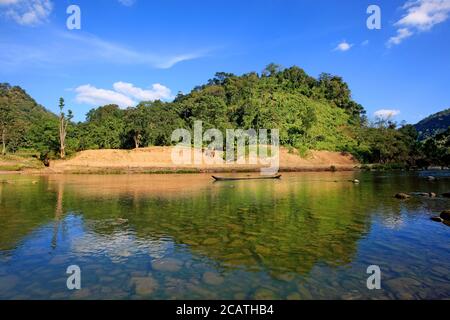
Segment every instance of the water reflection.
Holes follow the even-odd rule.
[[[450,189],[449,180],[432,183],[413,175],[392,175],[358,174],[361,184],[355,185],[347,181],[356,177],[354,173],[309,173],[305,174],[285,174],[281,181],[251,181],[212,183],[208,175],[82,176],[45,176],[41,177],[9,176],[0,179],[9,182],[0,184],[0,298],[62,299],[71,298],[125,298],[129,299],[152,298],[217,298],[347,298],[448,298],[450,287],[447,272],[450,262],[447,226],[428,221],[429,215],[448,206],[448,199],[416,198],[402,202],[392,197],[395,192],[430,191],[441,193]],[[365,268],[371,264],[381,265],[387,286],[379,292],[367,291]],[[82,268],[84,289],[73,294],[65,288],[65,269],[70,264],[78,264]]]

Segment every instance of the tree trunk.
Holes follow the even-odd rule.
[[[139,147],[139,136],[136,134],[134,135],[135,149],[138,149]]]
[[[6,155],[6,128],[2,128],[2,155]]]
[[[65,128],[64,119],[65,118],[61,117],[60,122],[60,126],[59,130],[60,136],[60,158],[63,159],[65,158],[65,140],[66,132]]]

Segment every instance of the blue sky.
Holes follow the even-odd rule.
[[[326,72],[340,75],[349,83],[354,99],[365,107],[369,116],[391,113],[395,120],[413,123],[430,114],[450,107],[450,0],[424,0],[342,1],[334,0],[260,1],[116,0],[0,0],[0,81],[21,86],[42,105],[56,112],[59,97],[64,96],[67,104],[74,112],[76,120],[83,120],[88,110],[105,103],[117,103],[123,106],[132,105],[141,100],[162,99],[170,100],[179,90],[187,94],[194,86],[204,83],[218,71],[240,74],[252,71],[260,72],[268,63],[274,62],[286,67],[297,65],[313,76]],[[373,3],[381,8],[381,30],[369,30],[366,25],[367,9]],[[67,6],[77,4],[81,10],[81,30],[67,30]]]

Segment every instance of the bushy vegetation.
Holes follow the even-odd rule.
[[[80,123],[69,122],[65,145],[67,154],[86,149],[130,149],[153,145],[157,146],[170,145],[172,131],[177,128],[192,128],[195,121],[202,120],[204,129],[217,128],[223,131],[228,128],[255,129],[280,129],[280,143],[303,154],[309,149],[349,152],[365,163],[398,164],[409,166],[437,165],[448,166],[449,160],[448,131],[420,143],[417,131],[412,125],[398,125],[387,120],[379,119],[373,123],[368,123],[363,107],[352,99],[349,87],[340,77],[324,73],[317,78],[309,76],[301,68],[295,67],[285,69],[271,63],[260,74],[253,72],[239,76],[228,73],[218,73],[204,85],[196,87],[188,94],[179,93],[173,102],[142,102],[137,106],[121,110],[116,104],[103,106],[90,110],[85,121]],[[44,154],[57,156],[60,150],[58,132],[59,118],[39,105],[20,88],[2,84],[0,88],[0,123],[6,148],[12,152],[22,148],[33,148]]]

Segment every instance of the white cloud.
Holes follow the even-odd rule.
[[[84,103],[95,106],[110,104],[116,104],[123,108],[129,107],[137,105],[139,101],[147,101],[164,100],[172,98],[171,91],[170,89],[160,84],[153,84],[152,88],[147,90],[137,87],[130,83],[120,82],[113,83],[113,90],[97,88],[89,84],[83,85],[76,88],[75,91],[77,93],[76,100],[79,103]]]
[[[360,44],[363,46],[367,46],[369,44],[369,40],[365,40]]]
[[[334,50],[336,51],[340,51],[344,52],[350,50],[353,45],[354,44],[349,44],[348,42],[344,41],[338,44],[338,45]]]
[[[0,5],[7,5],[14,4],[20,1],[21,0],[0,0]]]
[[[116,82],[113,86],[115,91],[116,91],[139,100],[142,101],[147,101],[162,100],[171,98],[171,90],[163,85],[157,83],[152,85],[152,89],[146,90],[136,87],[130,83],[120,82]]]
[[[431,29],[435,25],[441,23],[448,19],[450,11],[450,0],[418,0],[414,1],[408,1],[403,7],[407,12],[395,25],[402,27],[412,27],[416,28],[420,30],[427,30]]]
[[[382,110],[375,111],[374,114],[375,117],[385,119],[389,119],[394,117],[400,114],[400,111],[398,110],[384,109],[380,109]]]
[[[85,48],[84,52],[90,56],[94,55],[101,57],[103,61],[108,60],[106,61],[128,64],[138,64],[149,65],[157,68],[164,69],[170,68],[179,62],[191,60],[199,58],[205,55],[203,52],[192,53],[176,55],[166,55],[149,53],[142,50],[136,50],[111,42],[106,41],[94,36],[88,35],[83,35],[65,32],[61,34],[61,37],[77,42]]]
[[[191,52],[180,53],[178,52],[173,53],[165,51],[154,51],[150,48],[145,49],[144,47],[134,48],[122,44],[104,40],[98,37],[85,33],[64,32],[51,30],[44,37],[33,39],[24,43],[18,42],[12,37],[4,39],[0,38],[0,68],[16,71],[20,67],[26,68],[37,67],[49,68],[63,66],[73,66],[83,64],[88,65],[92,64],[99,65],[105,64],[120,65],[135,65],[163,69],[168,69],[181,62],[200,58],[206,56],[209,50],[198,50]]]
[[[21,25],[28,26],[33,26],[41,24],[48,21],[48,19],[53,9],[53,4],[51,0],[0,0],[0,5],[5,8],[2,13],[5,16],[13,20],[17,23]]]
[[[95,105],[116,104],[123,108],[131,106],[135,106],[136,102],[130,98],[124,95],[111,90],[99,89],[89,84],[83,85],[75,89],[75,91],[77,94],[76,101],[80,103],[85,103],[91,105]]]
[[[402,28],[397,30],[397,35],[390,38],[387,43],[388,47],[391,47],[392,45],[396,45],[400,44],[403,40],[413,35],[413,33],[406,28]]]
[[[394,24],[398,28],[397,35],[390,38],[387,44],[389,46],[400,44],[404,39],[409,37],[418,32],[430,30],[437,24],[444,22],[449,18],[450,12],[450,0],[414,0],[408,1],[401,8],[404,12],[403,17]]]

